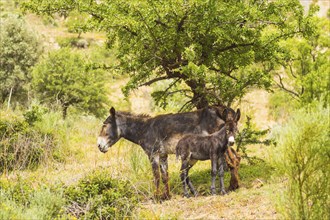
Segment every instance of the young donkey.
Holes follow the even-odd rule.
[[[219,170],[220,182],[220,186],[221,194],[226,194],[224,183],[224,173],[225,153],[229,146],[233,145],[235,141],[235,137],[237,130],[237,123],[240,117],[240,111],[238,108],[232,120],[227,121],[222,128],[218,131],[209,135],[194,134],[190,134],[183,137],[178,143],[176,147],[176,154],[177,158],[181,157],[182,164],[181,167],[181,173],[180,175],[183,186],[184,194],[185,197],[189,197],[187,189],[187,185],[192,193],[196,196],[197,194],[189,178],[188,173],[192,166],[199,160],[211,160],[211,174],[212,178],[211,193],[216,194],[215,185],[216,174]],[[225,110],[224,114],[227,115],[228,111]]]

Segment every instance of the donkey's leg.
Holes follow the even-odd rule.
[[[190,180],[189,175],[189,170],[194,166],[192,165],[196,164],[197,160],[190,160],[189,163],[189,165],[187,169],[187,175],[186,182],[192,194],[194,194],[195,197],[199,196],[198,195],[197,191],[194,188]]]
[[[224,155],[221,155],[218,160],[219,171],[220,183],[220,192],[222,195],[226,194],[224,183],[224,164],[225,162]]]
[[[189,164],[187,160],[182,159],[182,163],[180,171],[180,175],[182,184],[183,185],[184,197],[189,197],[189,194],[187,190],[187,181],[186,181],[188,177],[188,170]]]
[[[162,155],[160,158],[160,168],[162,177],[162,181],[165,187],[165,192],[163,194],[162,199],[170,199],[170,192],[169,185],[168,180],[169,182],[168,169],[168,156],[166,155]]]
[[[211,175],[212,179],[211,188],[211,194],[214,195],[216,194],[216,190],[215,183],[217,172],[217,157],[215,156],[211,156]]]
[[[154,178],[154,182],[156,189],[155,196],[158,200],[159,194],[160,196],[159,190],[160,180],[159,163],[159,156],[158,154],[154,154],[150,156],[149,157],[149,158],[152,168]]]

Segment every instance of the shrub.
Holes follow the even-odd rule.
[[[80,180],[77,185],[71,186],[65,190],[65,194],[68,204],[66,209],[68,214],[77,218],[90,219],[111,219],[126,218],[131,216],[133,208],[135,207],[138,201],[131,186],[130,186],[128,182],[122,180],[112,179],[110,174],[103,170],[99,171],[95,171],[86,177]]]
[[[257,129],[255,125],[252,121],[251,117],[247,116],[247,119],[243,127],[239,132],[236,139],[237,151],[237,152],[241,151],[242,157],[247,159],[250,164],[252,164],[256,163],[262,159],[255,156],[248,156],[247,151],[248,146],[254,145],[256,144],[269,146],[270,145],[275,144],[273,140],[265,138],[265,136],[269,133],[269,129],[261,130]]]
[[[33,71],[33,81],[34,88],[43,102],[49,104],[58,103],[62,108],[63,118],[65,118],[69,107],[74,106],[84,111],[89,112],[97,116],[101,116],[105,113],[103,108],[107,100],[105,95],[104,78],[104,71],[99,69],[95,70],[89,67],[85,59],[78,53],[73,51],[68,48],[64,48],[57,51],[50,52],[47,57],[37,64]]]
[[[329,125],[330,121],[329,116],[330,107],[324,108],[320,104],[316,107],[309,107],[295,112],[285,126],[281,127],[277,134],[278,146],[272,154],[273,158],[273,163],[283,178],[287,179],[287,187],[281,196],[282,202],[279,207],[281,212],[285,218],[296,219],[330,219],[329,206],[330,179],[329,170],[330,170]]]
[[[0,181],[0,198],[1,196],[0,205],[0,219],[53,219],[63,214],[62,209],[65,203],[64,198],[62,192],[60,188],[38,186],[35,188],[31,187],[32,183],[28,180],[24,180],[18,176],[18,180],[13,183],[3,180]]]
[[[46,128],[42,125],[48,122],[51,118],[48,112],[45,118],[46,111],[44,107],[37,105],[33,105],[32,107],[23,113],[24,117],[15,115],[9,111],[5,112],[0,110],[2,115],[7,117],[0,117],[0,172],[6,171],[26,169],[32,169],[38,167],[40,164],[55,160],[61,160],[62,156],[65,152],[60,150],[60,146],[65,141],[61,134],[61,127],[54,123]]]
[[[31,69],[37,61],[42,51],[40,42],[37,36],[27,25],[23,19],[18,17],[17,15],[10,14],[6,17],[0,19],[0,52],[0,102],[2,103],[6,99],[11,97],[15,100],[25,102],[27,95],[27,89],[31,79],[30,71]]]

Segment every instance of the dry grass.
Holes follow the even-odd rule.
[[[250,189],[242,189],[224,196],[201,196],[194,198],[182,198],[178,196],[161,204],[156,204],[151,201],[144,203],[137,211],[136,215],[141,218],[156,219],[167,219],[171,218],[184,219],[275,219],[277,215],[270,198],[269,199],[266,195],[274,192],[275,187],[269,185],[265,187]]]
[[[257,89],[252,91],[245,95],[245,96],[242,100],[239,107],[241,108],[243,117],[242,118],[244,121],[245,116],[252,116],[258,128],[263,129],[265,129],[273,127],[277,123],[269,117],[269,112],[268,103],[270,95],[271,94],[263,90],[261,90]]]

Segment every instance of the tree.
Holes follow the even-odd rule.
[[[42,51],[41,44],[36,34],[30,30],[24,20],[15,15],[10,14],[0,19],[0,70],[0,102],[3,103],[7,99],[13,98],[19,101],[26,101],[28,85],[31,79],[30,69],[32,68],[37,61]]]
[[[329,99],[330,83],[329,73],[330,71],[330,65],[329,60],[330,54],[329,45],[330,47],[329,35],[328,37],[330,23],[328,19],[315,17],[311,22],[315,23],[315,34],[306,38],[295,38],[289,39],[280,43],[283,53],[279,55],[284,58],[278,59],[281,67],[274,70],[276,84],[281,90],[285,91],[304,105],[315,100],[319,101],[323,98],[326,103]]]
[[[23,7],[39,13],[51,14],[66,11],[78,10],[91,15],[90,26],[96,28],[101,28],[107,32],[109,47],[116,47],[119,65],[116,70],[123,74],[129,74],[130,80],[123,90],[126,95],[133,89],[143,85],[148,86],[160,81],[167,81],[168,85],[165,90],[157,91],[152,96],[160,103],[166,103],[167,97],[177,93],[189,97],[189,101],[183,105],[183,109],[194,107],[201,108],[209,104],[220,103],[230,105],[234,100],[243,96],[249,89],[254,87],[269,88],[272,82],[269,70],[274,64],[275,53],[280,52],[279,42],[284,39],[311,34],[310,22],[306,22],[310,17],[304,15],[303,8],[297,0],[258,1],[260,0],[235,1],[193,0],[189,1],[175,0],[168,1],[160,0],[153,1],[149,0],[82,1],[84,0],[68,1],[60,0],[55,3],[50,0],[28,0]]]
[[[81,55],[76,52],[72,52],[67,48],[56,51],[50,52],[47,57],[39,62],[34,69],[32,74],[33,78],[33,86],[36,91],[43,102],[51,104],[53,103],[57,103],[62,107],[63,117],[65,119],[67,115],[67,111],[70,106],[76,106],[76,107],[94,114],[97,116],[102,116],[103,112],[103,105],[106,103],[107,99],[105,95],[104,82],[104,72],[101,70],[93,70],[89,64],[83,59]]]

